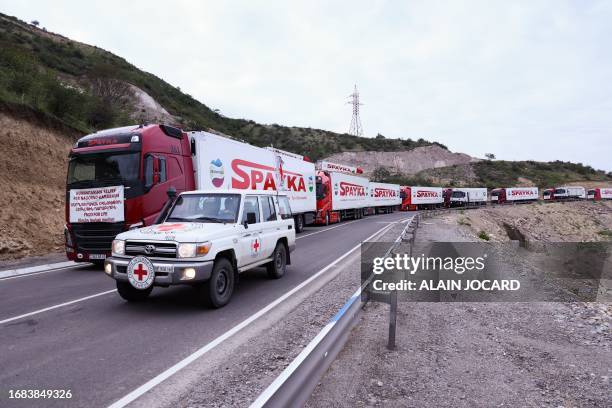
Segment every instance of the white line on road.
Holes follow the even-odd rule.
[[[24,318],[66,306],[87,300],[118,291],[115,289],[102,292],[98,293],[77,299],[59,304],[41,309],[31,312],[17,316],[2,320],[0,320],[0,325],[6,323]]]
[[[304,235],[301,235],[295,238],[297,239],[295,240],[318,234],[324,232],[350,224],[362,220],[355,220],[349,222],[341,223],[338,225],[320,230],[315,232]]]
[[[109,408],[121,408],[134,401],[138,398],[187,366],[252,323],[259,318],[267,313],[285,300],[316,279],[341,261],[360,248],[361,242],[312,276],[295,287],[240,323],[213,340],[196,351],[158,375],[120,399],[109,406]],[[390,224],[383,227],[368,237],[363,241],[368,241],[377,236],[385,232],[394,225]]]
[[[16,269],[6,270],[0,270],[0,280],[2,280],[24,276],[28,276],[37,274],[51,272],[71,268],[87,266],[91,264],[79,264],[75,262],[70,261],[56,263],[40,265],[35,266]]]

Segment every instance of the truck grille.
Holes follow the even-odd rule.
[[[140,255],[164,258],[176,258],[177,248],[175,243],[165,242],[149,242],[131,241],[127,241],[125,245],[125,255]]]
[[[103,253],[110,252],[113,239],[120,233],[126,230],[124,223],[74,223],[70,225],[76,240],[76,248],[77,252]]]

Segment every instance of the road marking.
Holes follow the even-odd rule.
[[[6,323],[45,312],[80,302],[101,296],[118,291],[114,289],[107,291],[98,293],[77,299],[66,302],[52,306],[41,309],[31,312],[17,316],[2,320],[0,320],[0,325]]]
[[[108,408],[121,408],[132,402],[193,362],[252,323],[259,318],[267,313],[288,298],[313,281],[347,257],[360,248],[361,242],[331,263],[295,287],[240,323],[197,350],[193,353],[142,385],[109,406]],[[362,241],[368,241],[377,236],[385,232],[394,225],[390,224],[383,227]]]
[[[355,220],[350,220],[352,221],[342,223],[342,222],[335,226],[328,228],[323,229],[315,232],[304,235],[299,235],[301,236],[296,237],[296,240],[327,231],[357,222],[362,221],[366,221],[372,218],[361,218],[363,219]],[[376,221],[376,223],[382,223],[386,224],[391,223],[395,223],[398,221]],[[367,217],[377,216],[381,214],[376,214],[378,215],[373,215]],[[400,222],[404,222],[406,221],[402,221]]]
[[[24,275],[30,275],[44,273],[69,268],[73,268],[79,266],[88,266],[89,264],[79,264],[75,262],[70,261],[56,263],[46,264],[16,269],[4,270],[0,270],[0,280],[17,277]]]
[[[7,280],[24,278],[48,273],[68,270],[75,269],[79,269],[91,266],[90,264],[81,264],[79,265],[69,266],[40,271],[38,272],[34,272],[21,274],[0,278],[0,282]]]

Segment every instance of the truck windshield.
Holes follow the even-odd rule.
[[[456,198],[464,198],[465,196],[465,192],[459,191],[453,191],[451,195],[451,197]]]
[[[235,223],[237,219],[240,206],[240,195],[236,194],[189,194],[187,195],[181,195],[170,212],[166,221],[204,222],[221,223]]]
[[[75,186],[79,184],[88,186],[107,185],[110,183],[120,183],[128,185],[138,182],[139,178],[139,161],[140,153],[131,153],[116,153],[86,154],[73,156],[69,162],[67,182],[68,186]]]
[[[557,189],[553,192],[556,194],[565,194],[566,192],[566,190],[564,189]]]

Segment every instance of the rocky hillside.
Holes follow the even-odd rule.
[[[424,147],[419,147],[409,151],[377,152],[370,151],[358,152],[351,151],[347,152],[337,153],[328,157],[327,160],[348,165],[361,167],[366,174],[370,175],[374,173],[376,169],[383,168],[387,169],[392,174],[399,174],[410,175],[415,174],[423,170],[450,166],[467,164],[478,160],[466,154],[460,153],[454,153],[439,146],[426,146]]]

